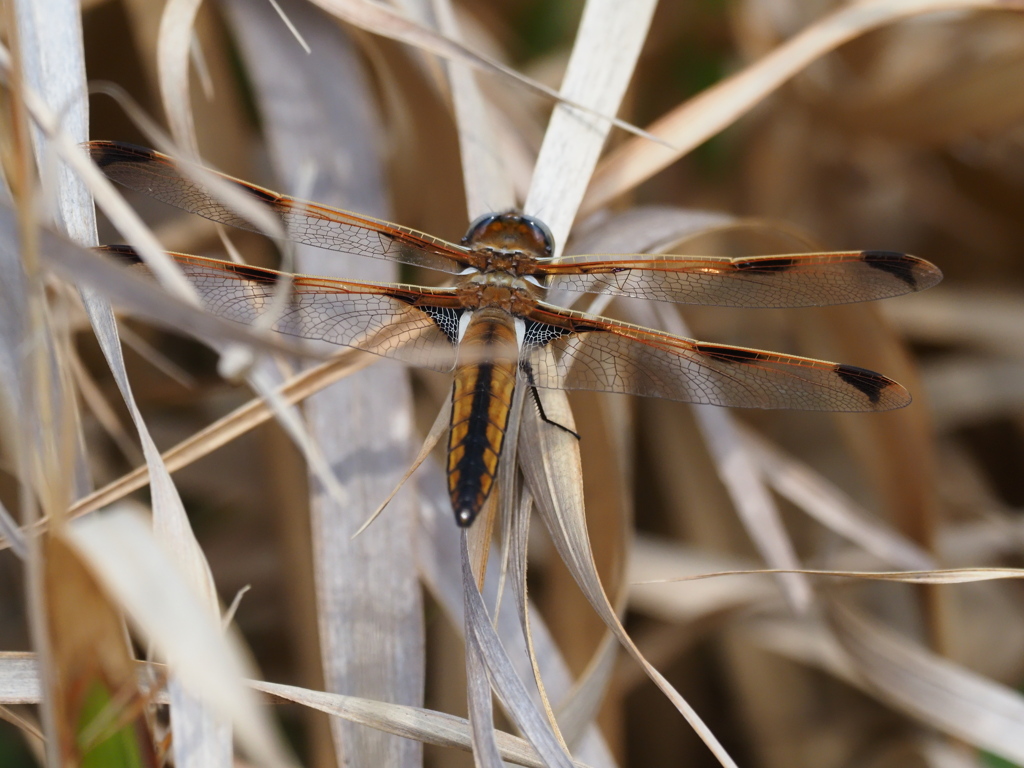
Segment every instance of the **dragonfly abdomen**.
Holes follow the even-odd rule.
[[[494,485],[505,437],[517,373],[516,336],[511,316],[506,313],[477,313],[485,316],[470,322],[460,346],[460,354],[471,361],[456,368],[452,397],[452,410],[449,443],[448,472],[449,490],[458,525],[465,527],[470,525],[483,507]]]

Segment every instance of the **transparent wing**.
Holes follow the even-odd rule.
[[[882,411],[906,406],[912,398],[903,386],[879,374],[856,367],[757,350],[701,342],[542,304],[528,317],[524,350],[529,373],[537,387],[575,389],[633,394],[696,403],[748,408],[838,411]]]
[[[183,254],[170,253],[199,293],[207,311],[238,323],[253,324],[263,313],[277,309],[271,306],[277,292],[286,289],[288,297],[271,329],[284,334],[351,347],[418,366],[441,371],[452,371],[455,363],[455,343],[461,307],[453,292],[447,289],[428,289],[411,286],[349,282],[294,275],[291,286],[278,286],[284,273]],[[138,269],[146,269],[134,249],[127,246],[109,246],[98,249],[116,257]]]
[[[929,288],[941,280],[941,271],[928,261],[910,255],[886,251],[855,251],[848,252],[794,254],[731,259],[712,257],[621,255],[588,255],[567,257],[557,262],[538,264],[537,275],[551,275],[548,287],[578,292],[603,293],[699,305],[754,307],[793,307],[833,305],[886,298]]]
[[[207,170],[235,185],[279,215],[291,241],[354,255],[384,259],[454,273],[477,264],[467,250],[438,238],[384,221],[310,202],[301,201],[228,176]],[[156,151],[119,142],[93,141],[86,145],[93,159],[110,179],[128,188],[148,195],[163,202],[223,224],[252,231],[257,229],[181,171],[178,162]]]

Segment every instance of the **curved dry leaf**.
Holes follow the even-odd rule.
[[[701,573],[684,576],[636,581],[635,585],[689,582],[726,576],[747,575],[768,575],[782,573],[800,573],[806,575],[918,584],[956,584],[1006,579],[1017,579],[1024,578],[1024,569],[1004,568],[959,568],[921,571],[905,571],[883,572],[803,569],[795,571],[788,571],[777,569],[753,569],[733,570]]]
[[[450,565],[458,560],[461,535],[459,529],[452,525],[451,507],[442,472],[436,464],[428,461],[416,478],[423,501],[416,538],[418,563],[422,580],[449,617],[451,625],[462,632],[465,628],[463,589],[460,574]],[[536,659],[549,694],[557,700],[570,692],[572,681],[568,668],[541,617],[531,611],[531,636]],[[521,625],[511,593],[507,590],[501,593],[501,606],[496,615],[496,629],[520,678],[527,679],[532,673],[532,666],[523,643]],[[577,757],[596,767],[611,768],[616,764],[596,727],[591,723],[576,747]],[[498,601],[500,576],[495,569],[489,569],[485,583],[485,598],[488,605]]]
[[[541,462],[536,459],[523,461],[523,472],[558,553],[591,604],[625,648],[641,665],[647,675],[681,713],[723,766],[735,768],[736,764],[696,712],[665,678],[646,660],[626,632],[602,587],[590,549],[581,499],[568,495],[578,486],[578,481],[559,480],[545,471]],[[526,431],[524,445],[539,445],[544,456],[554,453],[543,447],[551,440],[556,440],[561,436],[575,443],[574,439],[560,430],[546,428],[536,416],[525,420]],[[578,447],[574,453],[577,460],[560,461],[557,466],[569,475],[574,468],[579,478]],[[560,422],[569,415],[567,407],[560,413],[561,407],[555,407],[548,413]]]
[[[848,41],[873,29],[921,14],[957,10],[1004,10],[1024,7],[1018,0],[860,0],[843,6],[810,26],[761,59],[681,105],[652,124],[648,132],[671,143],[672,149],[647,141],[630,139],[610,154],[597,170],[582,207],[584,213],[592,212],[640,184],[731,124],[808,65]]]
[[[551,730],[551,726],[534,703],[514,669],[492,626],[470,565],[467,535],[463,532],[461,553],[466,612],[466,633],[479,652],[486,674],[481,670],[469,670],[476,673],[476,677],[470,677],[470,685],[475,680],[480,683],[488,679],[509,715],[526,738],[535,747],[547,766],[569,768],[573,762]],[[488,729],[492,725],[488,722],[484,724]]]
[[[1019,726],[1024,720],[1024,695],[939,657],[884,628],[853,609],[835,606],[829,612],[838,641],[850,657],[856,671],[885,699],[906,713],[951,735],[1017,763],[1024,761],[1024,730]]]
[[[934,560],[928,553],[887,526],[807,465],[786,454],[750,428],[741,427],[740,432],[747,447],[761,466],[768,483],[779,493],[822,524],[885,562],[909,568],[925,570],[934,567]]]
[[[157,70],[162,104],[169,123],[172,135],[179,146],[185,150],[186,157],[197,158],[199,153],[190,95],[189,65],[195,19],[202,0],[169,0],[165,5],[161,16],[157,42]]]
[[[635,0],[625,3],[614,0],[590,0],[586,3],[561,90],[563,97],[570,103],[584,104],[598,113],[612,114],[617,112],[646,37],[656,4],[650,0]],[[554,238],[555,256],[561,253],[610,128],[607,122],[579,112],[563,103],[555,107],[542,145],[524,211],[541,218],[548,226]]]
[[[202,697],[204,705],[233,724],[239,739],[252,759],[262,765],[294,765],[267,718],[245,687],[243,679],[251,676],[241,644],[230,634],[225,635],[203,599],[198,598],[194,579],[182,577],[180,570],[157,542],[143,517],[126,509],[76,522],[67,530],[68,539],[86,560],[104,587],[124,609],[142,634],[168,662],[174,676],[191,692]]]
[[[582,111],[589,115],[629,132],[645,135],[634,126],[613,116],[597,112],[589,105],[573,101],[568,95],[559,93],[543,84],[531,79],[495,60],[472,50],[463,45],[421,25],[399,11],[383,4],[366,0],[313,0],[316,4],[339,19],[369,32],[413,46],[451,60],[461,62],[476,69],[501,75],[535,92]]]
[[[455,59],[446,61],[459,143],[464,185],[469,221],[490,212],[514,209],[517,203],[509,172],[505,166],[505,153],[493,126],[494,109],[487,101],[478,86],[474,69]],[[437,18],[439,31],[446,37],[454,41],[460,41],[460,30],[450,0],[433,0],[432,5]]]

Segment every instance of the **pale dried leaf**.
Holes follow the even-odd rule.
[[[747,447],[761,466],[768,483],[781,494],[825,526],[887,563],[922,570],[934,567],[934,559],[926,552],[862,508],[852,499],[808,466],[787,455],[783,451],[749,428],[741,428],[740,433]]]
[[[466,611],[466,632],[479,651],[487,671],[487,675],[477,675],[478,681],[488,677],[495,691],[509,715],[526,738],[537,750],[547,765],[567,768],[573,763],[553,733],[545,717],[536,706],[513,667],[497,635],[493,629],[470,565],[467,537],[463,533],[461,555]]]
[[[647,141],[631,139],[615,150],[598,169],[583,205],[584,213],[592,212],[643,182],[734,122],[808,65],[848,41],[869,31],[916,15],[946,11],[1020,8],[1024,5],[1016,0],[859,0],[845,5],[808,27],[761,59],[681,105],[649,126],[649,132],[670,143],[672,149]]]
[[[311,435],[342,484],[346,501],[331,498],[313,473],[311,504],[321,652],[327,690],[408,705],[422,705],[424,668],[424,630],[411,533],[415,502],[411,487],[399,491],[383,515],[357,538],[353,535],[400,480],[411,459],[411,395],[405,368],[384,362],[309,399],[304,407]],[[318,9],[301,2],[280,3],[313,51],[308,56],[297,46],[268,5],[228,4],[263,120],[271,160],[286,191],[298,193],[306,166],[316,171],[307,184],[310,197],[327,204],[387,217],[387,205],[380,144],[381,122],[363,64],[345,33]],[[422,762],[421,745],[337,720],[331,722],[338,757],[361,765],[415,766]],[[390,280],[398,276],[396,266],[379,260],[341,257],[315,248],[296,247],[295,256],[298,271],[357,280]]]
[[[960,666],[939,657],[876,623],[863,614],[848,608],[836,607],[830,612],[840,644],[850,656],[856,669],[883,698],[907,713],[951,735],[1017,763],[1024,761],[1024,732],[1019,725],[1024,719],[1024,696],[1014,690],[984,678]]]
[[[505,154],[492,125],[492,109],[479,89],[474,69],[455,59],[446,62],[458,135],[469,221],[490,212],[508,210],[516,207],[516,200],[509,173],[505,166]],[[433,0],[432,5],[437,18],[439,31],[446,37],[454,41],[462,39],[450,0]]]
[[[648,30],[655,6],[651,0],[636,0],[627,4],[614,0],[590,0],[586,5],[561,90],[562,95],[568,102],[584,104],[599,113],[616,113],[631,77]],[[540,152],[524,211],[545,221],[554,236],[556,256],[561,253],[610,128],[607,122],[579,112],[563,103],[554,109]]]
[[[431,744],[468,751],[471,747],[470,726],[465,719],[441,712],[327,693],[267,682],[252,681],[252,688],[358,723],[393,734]],[[502,731],[494,731],[495,739],[501,760],[533,768],[543,768],[545,764],[532,746],[524,740]],[[575,762],[577,768],[586,768],[585,763]],[[5,667],[0,657],[0,671]]]
[[[199,597],[193,578],[185,576],[155,539],[143,517],[125,508],[74,523],[68,530],[69,540],[81,553],[104,586],[127,613],[135,626],[167,662],[176,678],[217,714],[234,725],[239,739],[252,759],[262,765],[293,765],[264,711],[260,709],[242,679],[252,676],[240,644],[232,634],[223,634],[204,597]]]

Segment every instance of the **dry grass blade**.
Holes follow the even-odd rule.
[[[988,750],[1016,763],[1024,762],[1024,731],[1019,727],[1024,718],[1024,696],[1013,690],[981,677],[964,668],[938,657],[875,623],[862,614],[851,609],[836,607],[830,612],[838,640],[853,661],[857,671],[885,698],[906,712],[925,722],[969,743]]]
[[[451,507],[443,477],[438,468],[428,464],[417,478],[423,502],[417,534],[417,556],[422,580],[445,611],[452,625],[460,629],[465,627],[463,596],[464,588],[459,574],[449,565],[458,559],[461,535],[451,523]],[[544,621],[531,606],[531,638],[536,660],[550,696],[558,700],[569,694],[573,682],[567,666]],[[521,680],[532,675],[532,660],[528,658],[523,644],[521,619],[517,615],[510,591],[501,592],[501,603],[497,611],[497,631]],[[577,757],[592,765],[611,768],[615,763],[595,726],[591,724],[576,746]],[[490,605],[498,602],[500,576],[494,568],[488,570],[484,588],[485,602]]]
[[[199,154],[189,88],[189,67],[195,18],[202,0],[172,0],[165,5],[161,17],[157,48],[157,65],[162,103],[170,126],[172,135],[180,146],[185,149],[188,157],[197,158]]]
[[[648,536],[638,536],[635,542],[628,578],[630,585],[630,607],[647,615],[658,617],[674,622],[696,623],[715,614],[740,609],[753,605],[780,604],[781,595],[777,583],[770,579],[756,577],[740,581],[724,580],[700,581],[703,574],[734,569],[748,569],[753,564],[742,559],[709,554],[699,549]],[[684,589],[673,590],[657,585],[668,583],[676,573],[694,577],[695,581]],[[681,576],[679,580],[686,580],[688,576]]]
[[[535,92],[580,110],[602,121],[638,135],[646,135],[634,126],[573,99],[523,75],[495,60],[471,50],[465,46],[419,24],[393,8],[366,0],[315,0],[316,4],[341,20],[375,34],[390,38],[455,61],[460,61],[476,69],[501,75]]]
[[[840,490],[807,466],[789,456],[750,429],[741,429],[743,440],[762,468],[767,481],[780,493],[828,528],[838,533],[884,562],[909,568],[929,569],[934,567],[934,560],[928,553],[875,518]]]
[[[424,626],[410,531],[416,505],[411,488],[403,488],[376,522],[354,537],[368,517],[399,482],[412,456],[411,392],[405,368],[384,362],[308,399],[304,407],[310,434],[344,487],[345,502],[327,495],[317,473],[312,474],[311,514],[321,659],[327,691],[415,706],[423,704]],[[388,210],[381,147],[376,140],[383,130],[365,68],[348,36],[322,11],[305,3],[281,2],[284,9],[313,51],[308,56],[296,45],[269,6],[233,5],[232,19],[263,120],[270,157],[286,191],[299,194],[304,168],[314,169],[307,190],[319,202],[386,217]],[[336,720],[331,723],[338,761],[411,767],[422,763],[422,745]],[[295,250],[296,268],[302,272],[360,280],[388,281],[397,277],[397,266],[375,259],[346,259],[314,248],[300,247]]]
[[[492,124],[493,111],[478,87],[474,69],[454,59],[447,61],[447,67],[462,162],[463,180],[467,203],[469,221],[489,212],[513,209],[517,204],[509,173],[505,166],[505,157]],[[461,40],[458,25],[450,0],[434,0],[433,5],[440,32],[453,41]]]
[[[24,95],[26,105],[35,122],[46,136],[55,152],[78,176],[85,184],[103,210],[121,231],[137,248],[163,284],[178,295],[194,303],[199,303],[195,291],[164,252],[150,231],[78,145],[79,141],[62,128],[58,115],[35,91],[26,88]],[[8,76],[11,68],[10,53],[0,45],[0,69]]]
[[[462,557],[462,572],[465,595],[467,635],[471,635],[485,665],[487,674],[474,676],[479,680],[490,678],[491,684],[510,716],[527,739],[538,751],[547,766],[567,768],[572,765],[572,761],[553,733],[545,717],[536,706],[513,668],[497,635],[493,629],[470,565],[467,537],[463,534]]]
[[[249,328],[211,315],[184,301],[168,294],[150,281],[128,272],[96,252],[84,249],[50,232],[42,231],[41,237],[45,247],[42,252],[44,264],[69,280],[88,286],[136,316],[200,338],[214,338],[251,345],[258,348],[304,358],[318,358],[323,357],[277,335],[255,333]],[[11,232],[14,225],[14,212],[0,202],[0,231]],[[0,246],[8,249],[13,242],[6,238]]]
[[[204,704],[234,725],[238,738],[254,761],[261,765],[293,765],[266,716],[245,688],[242,678],[250,676],[241,646],[233,636],[223,634],[207,605],[157,543],[143,518],[125,509],[77,522],[69,531],[69,539],[89,564],[101,583],[125,610],[137,628],[168,662],[174,675],[192,692],[202,697]]]
[[[553,540],[556,549],[591,604],[625,648],[642,666],[649,677],[681,713],[723,766],[734,768],[736,764],[696,712],[665,678],[645,659],[625,630],[601,585],[591,551],[580,499],[567,498],[568,492],[579,485],[570,478],[581,476],[576,450],[577,463],[561,460],[556,465],[560,472],[552,473],[536,455],[532,461],[524,450],[524,474]],[[574,439],[560,430],[544,429],[535,413],[532,418],[527,418],[524,445],[537,445],[541,456],[550,456],[559,453],[548,443],[552,440]],[[557,407],[549,411],[549,416],[564,424],[570,413]]]
[[[500,768],[501,762],[493,720],[493,702],[492,685],[487,670],[479,641],[469,625],[470,617],[467,611],[466,618],[466,669],[468,720],[470,726],[471,744],[474,762],[482,768]]]
[[[794,571],[774,569],[728,570],[661,579],[652,579],[632,582],[636,584],[652,584],[696,581],[705,579],[737,575],[760,575],[784,573],[797,573],[814,576],[824,576],[918,584],[957,584],[1004,579],[1017,579],[1024,578],[1024,570],[1011,568],[961,568],[918,571],[875,572],[802,569]]]
[[[24,560],[27,555],[27,546],[24,534],[19,526],[6,507],[0,504],[0,532],[3,535],[4,543],[10,547],[17,557]]]
[[[600,113],[616,113],[630,80],[653,15],[655,3],[650,1],[623,3],[612,0],[590,0],[586,5],[561,90],[567,102],[556,106],[544,138],[524,212],[543,218],[554,236],[556,256],[561,253],[609,130],[608,124],[569,107],[568,103],[581,103]]]
[[[33,653],[4,651],[0,655],[0,704],[5,705],[29,704],[38,703],[41,699],[41,688],[38,661]]]
[[[327,693],[267,682],[255,681],[249,684],[255,689],[289,701],[295,702],[362,725],[421,742],[467,751],[471,749],[470,725],[465,719],[435,711]],[[547,765],[527,741],[502,731],[494,731],[495,741],[500,759],[529,768],[543,768]],[[585,763],[573,762],[577,768],[586,768]]]
[[[355,537],[363,533],[378,517],[428,457],[440,440],[446,433],[450,420],[451,405],[449,400],[438,414],[433,425],[424,440],[419,452],[405,473],[395,487],[353,535]]]
[[[273,411],[264,398],[254,399],[163,453],[162,457],[169,472],[176,472],[229,443],[273,417]],[[294,405],[331,384],[372,363],[376,359],[356,353],[347,353],[336,359],[322,364],[297,375],[281,386],[279,393],[285,404]],[[77,501],[69,510],[69,515],[75,517],[90,513],[123,498],[132,492],[146,486],[149,481],[149,468],[144,465]]]
[[[759,103],[767,96],[811,63],[848,41],[873,29],[921,14],[960,10],[1001,10],[1024,7],[1022,3],[1011,0],[861,0],[845,5],[812,25],[758,61],[686,102],[651,125],[648,131],[672,144],[672,149],[646,141],[630,140],[614,151],[598,169],[583,205],[583,214],[593,212],[657,173],[732,123]]]

